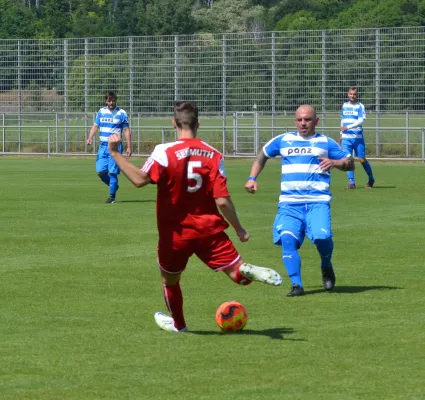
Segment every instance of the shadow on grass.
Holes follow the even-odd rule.
[[[336,286],[333,291],[333,292],[338,293],[346,293],[350,294],[355,293],[359,293],[372,290],[399,290],[403,289],[402,287],[382,286],[377,286],[371,285],[373,286]]]
[[[359,186],[355,189],[351,189],[349,190],[346,188],[342,188],[341,191],[348,191],[352,192],[354,190],[365,190],[369,191],[369,190],[373,191],[376,189],[395,189],[398,187],[394,186],[385,186],[381,185],[379,186],[373,186],[373,188],[372,189]]]
[[[155,200],[119,200],[115,203],[154,203],[157,201]]]
[[[266,336],[270,338],[270,339],[279,340],[302,341],[306,341],[303,339],[289,339],[283,336],[286,335],[293,334],[295,331],[291,328],[272,328],[270,329],[260,330],[244,329],[239,332],[228,332],[226,333],[218,331],[189,331],[189,333],[200,335],[238,335],[242,336],[255,335]]]
[[[394,189],[397,187],[395,186],[384,186],[380,185],[382,186],[373,186],[373,189],[371,190],[380,189]]]
[[[335,286],[335,288],[329,294],[335,293],[346,294],[350,294],[359,293],[372,290],[399,290],[403,289],[402,287],[382,286]],[[320,293],[325,293],[324,289],[316,289],[318,290],[313,290],[305,291],[305,295],[308,295]]]

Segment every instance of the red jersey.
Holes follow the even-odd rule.
[[[164,239],[179,240],[193,239],[212,235],[224,230],[229,226],[217,208],[214,198],[223,197],[229,197],[226,181],[223,159],[221,153],[200,139],[195,138],[181,139],[175,142],[157,145],[150,157],[141,168],[157,186],[157,221],[160,237]]]

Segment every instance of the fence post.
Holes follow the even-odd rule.
[[[137,115],[137,153],[140,154],[140,139],[141,141],[140,132],[140,112],[138,112]]]
[[[174,100],[177,101],[179,97],[179,48],[178,37],[176,34],[174,37]]]
[[[59,117],[57,112],[55,117],[56,125],[56,153],[60,152],[59,151],[58,145],[59,135]]]
[[[226,132],[224,131],[222,131],[222,153],[224,157],[226,150]]]
[[[86,122],[84,129],[84,152],[87,153],[88,151],[88,147],[89,145],[87,144],[88,136],[88,129],[87,124]]]
[[[88,139],[87,132],[89,132],[88,119],[88,115],[86,112],[84,117],[85,125],[85,150],[86,154],[88,150],[87,139]]]
[[[226,137],[226,126],[227,104],[227,82],[226,69],[227,71],[226,64],[226,55],[227,51],[226,44],[226,37],[227,36],[223,35],[222,40],[222,128],[223,136]]]
[[[2,113],[2,152],[5,153],[5,139],[6,135],[5,118],[5,113]]]
[[[258,154],[259,140],[259,127],[258,118],[257,105],[255,104],[253,105],[254,113],[254,155]]]
[[[58,153],[59,153],[59,136],[58,125],[56,125],[55,140],[55,152]]]
[[[380,80],[380,30],[376,28],[375,33],[375,92],[376,114],[376,155],[379,156],[380,152],[380,145],[379,147],[380,139],[380,128],[379,130],[380,124],[380,84],[379,86]]]
[[[96,139],[97,135],[96,134],[93,138],[92,147],[92,153],[95,154],[97,153],[97,148]],[[93,117],[93,121],[96,117],[97,113],[95,112]]]
[[[88,106],[89,100],[88,102],[89,94],[89,47],[88,38],[84,38],[84,64],[85,62],[84,69],[84,110],[86,114],[88,111]]]
[[[326,31],[323,30],[322,33],[322,123],[321,121],[322,128],[325,134],[326,134]]]
[[[18,44],[18,58],[17,62],[18,84],[18,123],[19,137],[18,150],[19,154],[21,152],[22,134],[22,64],[22,53],[21,42],[19,39]]]
[[[68,65],[68,41],[66,38],[64,41],[64,52],[63,56],[64,66],[64,153],[66,153],[68,148],[67,146],[68,136],[68,109],[69,91],[68,74],[69,76]]]
[[[129,112],[131,116],[133,113],[133,97],[134,75],[134,58],[133,41],[133,37],[129,37],[128,49],[129,57]]]
[[[272,91],[271,95],[272,107],[272,137],[276,136],[275,135],[275,129],[276,107],[276,43],[275,32],[273,32],[272,35]]]
[[[409,111],[406,111],[406,157],[409,157]]]
[[[50,127],[48,127],[48,131],[47,146],[48,146],[47,149],[48,158],[50,158],[50,140],[51,142],[50,137],[51,139]]]
[[[238,141],[238,125],[237,116],[237,112],[234,112],[233,115],[233,153],[235,154],[237,153]]]

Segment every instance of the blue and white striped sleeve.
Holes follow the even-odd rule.
[[[263,152],[266,157],[271,158],[278,156],[280,153],[282,137],[284,135],[279,135],[272,139],[263,146]]]
[[[350,156],[350,154],[342,150],[342,149],[336,141],[331,138],[328,137],[328,158],[334,160],[339,160]]]

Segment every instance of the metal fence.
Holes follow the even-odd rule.
[[[19,116],[21,124],[17,124],[18,114],[3,114],[0,122],[2,134],[0,142],[0,154],[93,155],[96,151],[96,136],[93,146],[88,146],[86,142],[92,123],[93,114],[43,114],[23,114]],[[272,126],[273,116],[269,113],[253,112],[235,112],[227,115],[223,125],[223,119],[216,114],[204,114],[201,119],[200,136],[227,156],[254,156],[265,143],[273,137],[282,133],[295,130],[292,114],[288,113],[273,115],[277,125]],[[368,158],[416,160],[425,161],[425,129],[423,125],[423,115],[406,112],[397,114],[380,114],[380,126],[376,125],[376,115],[370,114],[366,121],[364,134],[367,145]],[[171,115],[158,115],[149,117],[138,112],[130,119],[133,141],[133,155],[145,156],[151,153],[155,145],[176,140],[176,133],[171,125]],[[328,113],[324,119],[319,113],[319,118],[323,118],[318,130],[335,139],[339,138],[339,125],[340,119],[338,113]]]
[[[339,126],[337,114],[350,86],[356,86],[368,112],[369,151],[378,157],[398,154],[409,157],[416,153],[416,135],[425,124],[422,119],[425,108],[425,27],[396,28],[257,33],[178,36],[25,40],[0,40],[0,111],[3,131],[2,152],[30,150],[25,138],[30,135],[35,141],[46,143],[49,132],[62,138],[54,147],[59,153],[77,150],[73,142],[78,120],[81,127],[78,134],[84,136],[93,119],[93,113],[103,105],[103,93],[109,90],[117,91],[119,105],[127,111],[132,121],[133,132],[149,131],[160,141],[169,127],[155,120],[171,115],[173,102],[178,99],[189,99],[198,102],[201,113],[212,121],[212,128],[220,137],[220,143],[234,143],[225,147],[228,154],[238,154],[238,148],[234,133],[247,129],[259,138],[253,149],[261,143],[260,136],[271,136],[292,126],[292,117],[285,122],[299,104],[312,103],[320,113],[323,128],[330,133]],[[248,116],[258,115],[257,128],[244,128],[243,115]],[[393,140],[407,145],[406,151],[391,150],[384,144]],[[39,138],[33,137],[36,131],[41,133]]]

